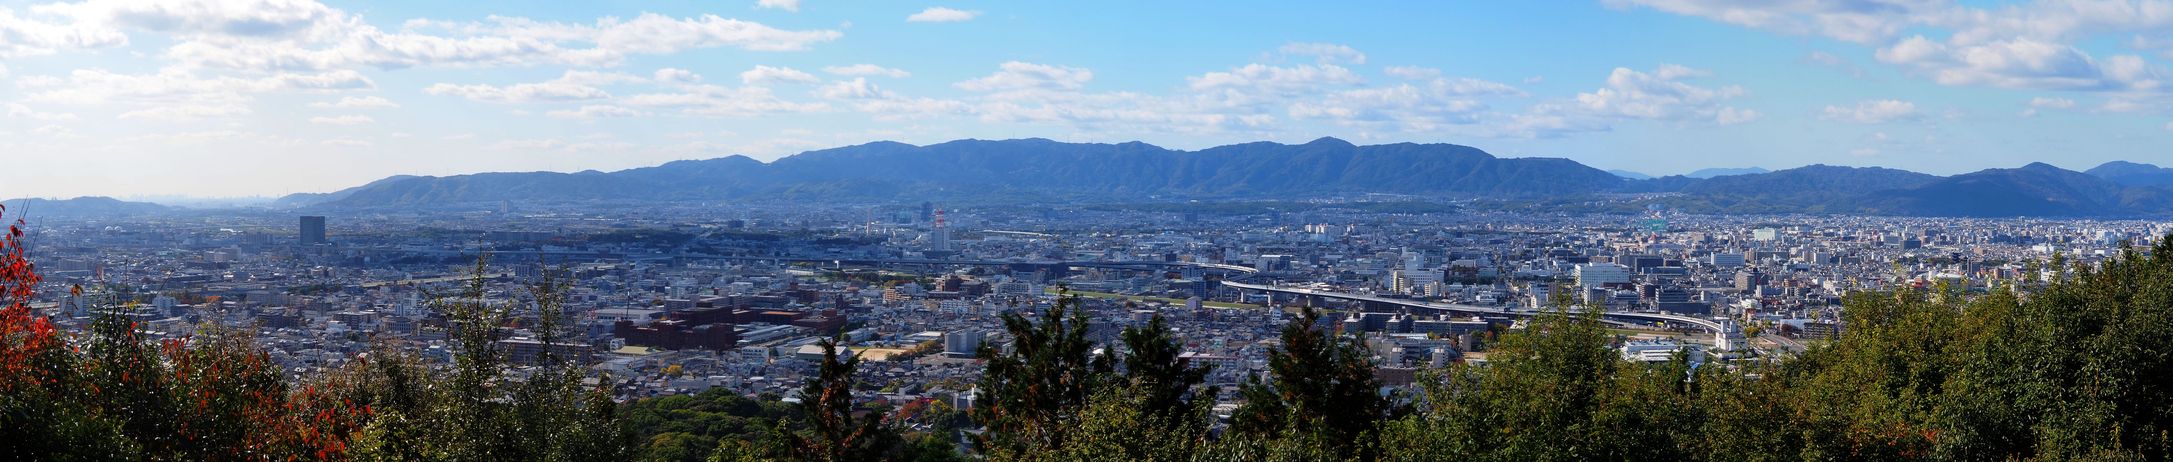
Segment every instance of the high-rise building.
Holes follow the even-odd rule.
[[[947,251],[951,250],[950,238],[950,232],[946,218],[943,210],[936,210],[932,212],[934,219],[930,237],[931,239],[931,250],[940,251]]]
[[[301,216],[299,222],[299,244],[306,245],[324,244],[328,242],[326,232],[326,216]]]
[[[924,223],[932,221],[934,216],[934,207],[932,202],[924,202],[921,204],[920,217],[920,221]]]

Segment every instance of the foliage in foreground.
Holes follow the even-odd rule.
[[[329,373],[292,383],[248,333],[207,326],[190,337],[154,341],[120,309],[103,308],[86,332],[68,336],[28,307],[40,280],[23,254],[20,221],[0,242],[0,454],[46,460],[625,460],[631,445],[608,393],[581,386],[583,371],[562,360],[546,357],[536,367],[511,368],[496,342],[515,308],[486,303],[480,278],[461,294],[440,300],[458,343],[455,368],[433,369],[394,348],[385,348]],[[540,324],[530,327],[548,341],[564,334],[556,321],[560,299],[548,281],[530,295]]]

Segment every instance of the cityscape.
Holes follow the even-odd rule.
[[[1287,4],[1231,14],[1289,30],[1229,32],[1248,49],[1185,32],[1152,32],[1175,42],[1061,43],[1116,30],[1107,14],[1054,5],[838,6],[821,1],[761,0],[744,5],[552,6],[531,14],[435,5],[98,1],[0,5],[0,152],[0,217],[9,223],[0,262],[0,457],[22,460],[2165,460],[2173,449],[2173,169],[2164,109],[2173,2],[1736,2],[1611,0],[1565,8],[1562,27],[1671,32],[1614,44],[1638,59],[1681,44],[1741,39],[1739,48],[1673,56],[1697,65],[1605,63],[1602,89],[1517,56],[1472,51],[1463,69],[1420,51],[1333,20],[1541,23],[1530,5],[1430,6],[1364,5],[1358,13]],[[1184,77],[1180,90],[1143,82],[1186,60],[1233,52],[1262,61]],[[1137,52],[1141,64],[1088,68],[1027,62],[1054,52]],[[993,75],[929,48],[937,43],[997,59]],[[1530,31],[1533,51],[1562,44]],[[1753,51],[1803,55],[1779,65]],[[898,64],[852,64],[891,53]]]

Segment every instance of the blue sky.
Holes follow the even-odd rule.
[[[339,189],[389,175],[631,168],[673,160],[743,154],[766,160],[814,149],[889,139],[924,145],[959,138],[1044,138],[1088,142],[1142,141],[1185,150],[1260,139],[1294,143],[1330,135],[1363,144],[1412,141],[1469,144],[1507,157],[1565,157],[1603,168],[1671,175],[1709,166],[1785,168],[1815,163],[1896,167],[1942,175],[2042,161],[2079,171],[2111,159],[2173,164],[2167,61],[2173,61],[2173,0],[2040,2],[1908,0],[1780,1],[1669,0],[1362,2],[1135,2],[748,0],[685,2],[318,2],[307,0],[0,2],[0,148],[11,162],[0,170],[0,197],[273,195]]]

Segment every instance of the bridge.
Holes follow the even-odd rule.
[[[1543,313],[1536,310],[1520,310],[1468,305],[1435,303],[1415,300],[1380,297],[1367,295],[1244,283],[1225,280],[1222,285],[1243,291],[1255,291],[1347,300],[1390,305],[1441,312],[1520,317],[1528,317]],[[1601,313],[1603,317],[1648,322],[1667,322],[1694,325],[1713,333],[1719,333],[1724,329],[1720,322],[1696,317],[1656,313],[1609,311]]]

